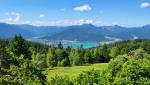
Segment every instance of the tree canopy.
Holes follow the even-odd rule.
[[[83,48],[82,46],[79,48],[74,48],[70,47],[64,48],[62,43],[60,43],[56,46],[52,45],[48,45],[35,42],[27,41],[20,35],[15,35],[12,39],[8,40],[0,39],[0,84],[17,84],[34,85],[38,84],[41,85],[45,84],[56,85],[107,85],[124,85],[128,84],[135,85],[150,85],[150,41],[148,40],[138,40],[124,41],[111,44],[104,44],[104,45],[92,48]],[[95,63],[109,63],[108,67],[106,70],[102,71],[93,70],[85,71],[79,74],[74,80],[70,80],[68,77],[59,75],[53,77],[48,83],[46,78],[47,74],[47,70],[51,70],[57,67],[75,66],[82,65],[87,65],[92,64]]]

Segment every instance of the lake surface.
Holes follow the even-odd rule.
[[[85,42],[83,43],[77,43],[67,44],[63,44],[65,48],[69,47],[67,46],[75,48],[80,48],[82,44],[83,46],[83,48],[90,48],[98,46],[100,44],[96,43]]]

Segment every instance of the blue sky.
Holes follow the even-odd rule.
[[[0,0],[0,22],[2,22],[14,24],[23,24],[42,25],[60,25],[64,26],[69,25],[84,24],[91,23],[95,25],[113,25],[132,26],[139,26],[143,25],[150,24],[150,0]]]

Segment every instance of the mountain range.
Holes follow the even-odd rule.
[[[15,34],[21,34],[24,38],[29,39],[35,39],[33,38],[48,40],[52,41],[65,40],[69,40],[74,41],[72,40],[80,41],[97,42],[113,40],[126,40],[138,38],[143,39],[150,39],[150,25],[147,25],[139,27],[125,27],[116,25],[112,26],[95,26],[91,24],[76,25],[63,27],[55,26],[41,26],[23,25],[12,24],[0,23],[0,38],[10,38]]]

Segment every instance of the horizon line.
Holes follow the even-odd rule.
[[[91,23],[84,24],[80,24],[66,25],[37,25],[24,23],[12,23],[0,22],[0,24],[4,24],[13,25],[27,25],[39,27],[63,27],[76,26],[90,25],[97,27],[100,27],[109,26],[107,27],[112,26],[124,27],[128,28],[133,27],[131,28],[137,27],[141,27],[150,26],[150,24],[141,25],[137,26],[125,26],[117,24],[111,25],[95,25]]]

